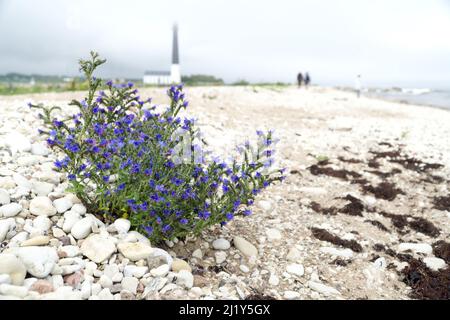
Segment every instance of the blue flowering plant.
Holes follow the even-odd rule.
[[[225,224],[237,215],[248,215],[256,195],[264,188],[274,182],[284,180],[284,169],[273,169],[273,147],[275,143],[272,132],[257,131],[258,142],[254,146],[247,142],[238,148],[240,155],[227,162],[211,157],[205,150],[205,144],[193,119],[183,116],[188,105],[182,85],[172,86],[168,91],[169,105],[165,107],[152,104],[151,99],[143,100],[133,83],[116,84],[111,81],[104,82],[93,76],[95,69],[106,62],[93,51],[89,60],[80,60],[80,69],[84,74],[89,88],[86,98],[80,101],[74,100],[69,104],[79,111],[70,117],[54,116],[55,112],[61,115],[63,111],[58,107],[46,107],[41,104],[30,104],[31,108],[40,109],[39,115],[45,124],[45,129],[39,129],[40,133],[46,136],[48,145],[62,157],[55,162],[56,169],[66,174],[71,189],[93,214],[108,222],[121,217],[128,218],[135,229],[148,235],[150,240],[157,242],[199,233],[207,227],[216,224]]]

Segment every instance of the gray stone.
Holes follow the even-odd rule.
[[[129,220],[120,218],[116,220],[115,220],[113,224],[115,228],[118,233],[127,233],[129,230],[131,226],[131,224]]]
[[[46,182],[38,181],[33,181],[33,185],[32,190],[37,196],[47,196],[53,191],[54,185],[50,183]]]
[[[22,262],[25,266],[28,272],[32,275],[37,278],[44,278],[49,275],[58,260],[58,256],[55,248],[49,247],[29,246],[31,247],[26,247],[14,248],[8,249],[8,253],[11,253],[17,256]]]
[[[121,282],[122,288],[134,294],[138,293],[137,292],[137,288],[139,281],[137,278],[131,277],[124,277]]]
[[[447,265],[445,261],[443,259],[434,257],[425,257],[423,260],[427,267],[431,269],[431,270],[438,271],[439,269],[443,269],[447,267]]]
[[[230,247],[230,242],[228,240],[221,238],[214,240],[212,244],[212,245],[214,249],[219,250],[228,250]]]
[[[92,227],[94,223],[93,219],[90,217],[86,217],[76,222],[71,229],[71,233],[74,238],[78,240],[86,238],[92,231]]]
[[[56,209],[58,213],[63,213],[70,209],[73,205],[72,200],[68,197],[62,197],[64,198],[60,198],[53,201],[53,205]]]
[[[401,252],[410,250],[416,253],[432,254],[432,248],[429,244],[423,243],[401,243],[398,248],[399,252],[400,250]]]
[[[48,217],[44,216],[37,216],[33,221],[33,227],[43,233],[47,232],[50,228],[52,223],[51,224],[51,220]]]
[[[0,219],[0,242],[4,241],[8,232],[14,229],[15,229],[16,225],[14,218],[9,218],[7,219]]]
[[[185,288],[188,289],[192,288],[194,280],[192,273],[186,270],[182,270],[178,272],[176,276],[177,280],[176,279],[176,284]]]
[[[116,246],[121,254],[132,261],[137,261],[142,259],[146,259],[151,255],[153,250],[150,246],[140,242],[136,242],[132,243],[124,242],[125,243],[120,243]]]
[[[29,211],[34,215],[39,215],[52,216],[56,214],[57,212],[56,208],[53,206],[52,202],[48,197],[42,196],[38,196],[32,200],[31,199]]]
[[[316,291],[326,296],[333,296],[340,295],[340,292],[335,289],[335,288],[325,285],[321,283],[310,281],[308,281],[308,287],[315,291]]]
[[[13,217],[20,213],[22,210],[22,205],[21,205],[17,203],[10,203],[8,204],[2,205],[0,208],[0,217],[2,216],[6,218],[9,217]]]
[[[0,205],[10,204],[10,196],[8,191],[4,189],[0,189]]]
[[[304,275],[304,269],[303,265],[295,263],[287,265],[286,270],[289,273],[297,276],[300,277]]]
[[[106,260],[116,251],[116,247],[113,240],[109,237],[101,236],[103,235],[94,234],[89,237],[85,240],[83,242],[81,246],[81,253],[88,258],[96,263],[100,263]]]
[[[246,256],[248,257],[252,256],[256,256],[258,255],[258,251],[256,247],[245,239],[241,237],[237,236],[235,236],[233,240],[234,246],[242,253]]]
[[[27,271],[25,266],[14,254],[0,253],[0,274],[4,274],[8,275],[11,280],[11,284],[16,285],[22,285],[24,281]]]

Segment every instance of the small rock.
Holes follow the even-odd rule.
[[[271,202],[263,200],[261,200],[257,202],[257,206],[262,209],[262,210],[266,212],[270,212],[272,210],[272,206]]]
[[[12,282],[12,280],[9,274],[1,274],[0,272],[0,284],[11,284]]]
[[[37,216],[33,221],[33,227],[37,229],[43,233],[47,232],[50,228],[52,224],[51,220],[48,217],[44,216]]]
[[[96,234],[89,236],[86,240],[84,240],[81,246],[81,253],[88,258],[96,263],[100,263],[106,260],[116,251],[116,247],[114,243],[110,237],[106,237]]]
[[[164,277],[168,273],[170,269],[169,265],[165,264],[151,270],[150,273],[152,275],[156,277]]]
[[[9,217],[13,217],[20,213],[22,211],[22,207],[20,204],[16,203],[8,203],[10,204],[6,204],[0,207],[0,216],[2,216],[6,218]]]
[[[68,245],[60,247],[59,251],[65,253],[65,256],[69,258],[78,256],[81,252],[79,247],[77,246],[71,245]]]
[[[76,212],[71,210],[72,211],[65,212],[64,215],[64,222],[62,228],[64,232],[70,232],[73,227],[77,222],[81,220],[81,216]]]
[[[300,277],[304,275],[304,269],[303,265],[295,263],[287,265],[286,270],[289,273],[297,276]]]
[[[92,231],[93,221],[91,217],[86,217],[76,222],[71,229],[71,233],[74,238],[79,240],[82,239],[86,238]]]
[[[269,240],[274,241],[282,239],[282,235],[280,231],[277,229],[274,228],[270,228],[266,230],[266,234]]]
[[[13,179],[15,182],[17,186],[24,188],[28,190],[28,193],[32,188],[32,184],[28,179],[21,175],[17,173],[14,173],[13,175]]]
[[[26,274],[26,268],[24,264],[13,254],[1,253],[0,256],[0,274],[5,274],[9,276],[11,280],[11,284],[16,285],[22,285],[24,281]]]
[[[113,284],[113,283],[112,279],[105,275],[102,275],[99,280],[98,283],[104,288],[111,288]]]
[[[193,286],[194,280],[192,273],[186,270],[181,270],[177,273],[177,277],[176,284],[178,285],[187,288],[185,289],[189,289]]]
[[[111,292],[108,288],[103,288],[98,294],[98,298],[101,300],[114,300],[114,297]]]
[[[308,287],[315,291],[316,291],[326,296],[329,296],[340,295],[340,292],[338,291],[332,287],[325,285],[321,283],[310,281],[308,281]]]
[[[31,246],[39,246],[46,245],[49,243],[50,239],[50,237],[46,236],[37,236],[22,242],[21,245],[22,247]]]
[[[34,155],[44,156],[48,155],[49,151],[49,149],[42,143],[33,143],[31,146],[31,153]]]
[[[53,201],[53,205],[56,209],[58,213],[63,213],[70,209],[73,205],[72,201],[67,197],[62,197],[64,198],[60,198]]]
[[[131,224],[129,220],[120,218],[116,220],[115,220],[113,224],[115,228],[118,233],[127,233],[129,230],[131,226]]]
[[[89,281],[85,280],[82,284],[81,287],[80,292],[81,290],[81,295],[82,299],[88,299],[90,297],[91,293],[91,283]]]
[[[352,250],[347,248],[345,249],[339,249],[331,247],[321,247],[320,250],[321,252],[329,254],[333,256],[341,257],[344,258],[349,259],[353,256],[353,252]]]
[[[54,238],[58,238],[63,244],[63,245],[67,245],[71,242],[69,237],[67,237],[66,233],[62,230],[60,228],[54,227],[52,229],[52,233]]]
[[[377,258],[373,263],[375,267],[382,269],[386,268],[387,264],[385,258],[383,257],[379,257],[381,258]]]
[[[151,254],[153,250],[150,246],[140,242],[130,243],[126,242],[124,243],[120,243],[116,246],[121,254],[132,261],[137,261],[139,260],[148,258]]]
[[[11,296],[19,297],[20,298],[24,298],[28,293],[28,289],[24,287],[8,284],[0,284],[0,295]]]
[[[127,277],[133,277],[140,278],[145,275],[148,271],[148,267],[144,266],[140,267],[131,265],[127,265],[124,269],[124,275]]]
[[[10,204],[10,196],[8,191],[4,189],[0,189],[0,205]]]
[[[269,280],[268,280],[270,285],[274,286],[278,286],[279,282],[279,278],[274,274],[272,273],[269,278]]]
[[[76,203],[72,200],[73,203],[75,203],[70,210],[77,213],[82,216],[86,214],[87,210],[85,206],[79,203]]]
[[[124,276],[125,275],[119,272],[115,274],[111,277],[111,279],[113,282],[114,283],[121,282]]]
[[[294,262],[298,261],[301,257],[301,252],[296,248],[294,247],[290,249],[286,257],[287,260],[293,262]]]
[[[203,257],[203,253],[201,249],[197,249],[192,253],[192,257],[199,259],[202,259]]]
[[[42,196],[38,196],[31,200],[30,205],[29,211],[33,214],[38,216],[39,215],[52,216],[56,214],[57,212],[56,208],[54,207],[52,202],[48,197]]]
[[[151,248],[153,249],[150,255],[147,260],[147,265],[148,263],[149,268],[154,268],[159,266],[162,264],[167,264],[172,267],[173,259],[168,252],[162,249],[158,248]]]
[[[33,283],[34,284],[30,287],[30,291],[35,291],[39,293],[39,294],[43,294],[55,291],[52,283],[46,280],[38,280]]]
[[[31,247],[26,247],[12,248],[8,250],[19,258],[25,266],[28,272],[32,275],[37,278],[44,278],[48,276],[54,267],[58,260],[58,256],[55,248],[51,247],[29,246]]]
[[[53,191],[54,185],[50,183],[41,181],[33,181],[32,184],[32,192],[36,194],[38,196],[42,196],[46,197]]]
[[[245,265],[240,265],[239,269],[240,267],[240,269],[243,273],[247,273],[251,270]]]
[[[27,137],[20,133],[16,132],[12,132],[7,134],[4,138],[5,143],[9,148],[13,154],[17,153],[19,151],[23,152],[27,152],[31,150],[31,145],[30,141]]]
[[[15,229],[16,225],[14,218],[9,218],[7,219],[0,219],[0,242],[1,242],[5,239],[8,232]]]
[[[329,192],[324,188],[318,187],[300,187],[299,190],[301,193],[305,193],[312,196],[318,196],[325,195]]]
[[[204,287],[208,285],[209,284],[209,280],[206,278],[202,276],[198,275],[194,275],[194,286],[197,287]]]
[[[231,246],[229,241],[225,239],[221,238],[214,240],[212,244],[212,245],[214,249],[219,250],[228,250],[230,247]]]
[[[134,294],[134,296],[137,292],[137,288],[139,281],[137,278],[131,277],[124,277],[121,282],[122,288]]]
[[[445,261],[443,259],[434,257],[427,257],[423,259],[424,263],[428,266],[427,267],[434,271],[438,271],[439,269],[443,269],[447,267],[447,265]]]
[[[119,267],[117,264],[114,263],[112,264],[105,265],[103,272],[103,274],[107,276],[112,279],[114,275],[119,273],[120,272]],[[114,280],[113,281],[114,283]]]
[[[123,290],[120,292],[120,296],[121,300],[135,300],[135,295],[130,292],[126,291],[127,290]]]
[[[192,270],[192,269],[187,262],[181,259],[174,259],[172,263],[171,269],[175,272],[180,272],[178,271],[185,270],[191,272]]]
[[[66,274],[68,275],[64,276],[64,283],[75,288],[77,288],[81,282],[82,276],[83,275],[79,272],[75,272],[71,274]]]
[[[219,252],[215,252],[215,259],[217,264],[220,264],[226,261],[227,257],[227,256],[226,252],[222,251],[217,251]]]
[[[401,243],[398,248],[399,252],[400,250],[401,252],[410,250],[416,253],[432,254],[432,248],[429,244],[423,243]]]
[[[251,256],[256,256],[258,255],[258,251],[256,247],[245,239],[241,237],[238,236],[234,237],[233,242],[234,246],[246,256],[250,257]]]
[[[289,290],[284,292],[283,297],[287,300],[294,300],[299,298],[300,297],[300,293],[299,293],[295,291],[291,291]]]

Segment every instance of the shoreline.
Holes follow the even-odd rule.
[[[441,110],[450,111],[450,106],[445,106],[428,103],[424,103],[407,100],[401,100],[401,98],[389,98],[374,92],[361,92],[361,98],[364,98],[403,105],[423,107],[427,107]],[[298,89],[296,85],[279,85],[275,83],[273,84],[268,84],[230,85],[219,85],[207,86],[201,85],[185,86],[186,90],[201,88],[257,88],[271,90],[275,90],[274,88],[281,90],[293,88]],[[16,94],[10,95],[4,95],[0,94],[0,100],[15,100],[18,98],[26,98],[43,95],[53,96],[64,95],[68,95],[76,97],[81,95],[86,91],[64,91],[58,92],[48,91],[48,92]],[[334,90],[349,94],[355,94],[355,91],[351,88],[335,86],[330,86],[310,85],[310,88],[306,90]],[[165,91],[168,86],[157,86],[153,87],[138,87],[139,90],[150,91],[156,91],[160,90]],[[306,89],[303,87],[298,90],[304,90]]]

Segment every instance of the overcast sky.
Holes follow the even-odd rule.
[[[80,0],[0,0],[0,73],[12,72],[77,75],[77,58],[86,56],[92,48],[108,59],[108,64],[102,68],[101,76],[140,77],[145,70],[166,70],[170,68],[172,23],[178,21],[181,72],[185,74],[212,74],[229,82],[244,79],[252,81],[294,81],[298,71],[309,71],[314,82],[324,84],[353,84],[356,73],[361,73],[365,83],[371,85],[390,85],[450,87],[450,0],[255,0],[154,0],[150,1]]]

